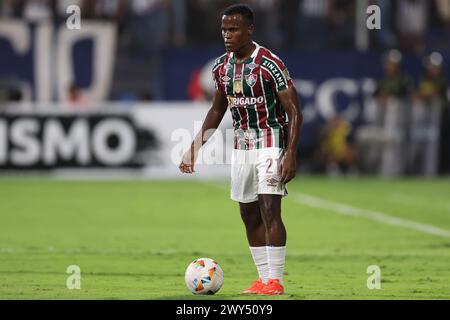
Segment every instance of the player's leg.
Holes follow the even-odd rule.
[[[262,219],[259,205],[258,201],[251,203],[239,203],[241,217],[244,223],[246,230],[247,237],[250,247],[262,247],[266,246],[266,230]]]
[[[286,186],[280,182],[280,178],[278,170],[279,161],[283,153],[283,150],[279,148],[269,148],[259,150],[257,169],[258,183],[258,202],[262,217],[266,230],[266,242],[267,246],[282,247],[286,245],[286,230],[281,217],[281,201],[282,197],[287,195],[287,190]]]
[[[265,241],[266,236],[266,232],[264,224],[262,220],[261,214],[258,201],[250,203],[240,203],[240,214],[245,226],[250,251],[259,276],[258,280],[254,281],[250,287],[243,291],[243,293],[253,294],[260,293],[261,290],[267,282],[269,274],[269,270],[267,253]]]
[[[268,260],[267,256],[266,243],[265,245],[266,231],[262,219],[258,201],[250,203],[240,203],[240,209],[241,217],[245,225],[248,242],[252,257],[257,269],[259,277],[258,280],[253,282],[251,286],[242,293],[259,293],[267,282],[269,274]]]
[[[281,195],[263,194],[259,194],[259,205],[261,212],[263,222],[265,226],[265,234],[267,246],[267,253],[269,272],[268,281],[266,286],[259,292],[265,294],[280,294],[284,293],[284,289],[282,285],[284,266],[285,266],[286,244],[287,232],[281,217]]]
[[[281,215],[281,200],[282,196],[278,195],[268,194],[261,194],[257,197],[259,197],[258,206],[261,212],[261,217],[263,221],[265,229],[265,242],[267,246],[278,247],[284,247],[286,244],[287,233]]]
[[[265,228],[261,218],[261,214],[259,209],[257,192],[258,188],[258,180],[254,163],[248,161],[248,153],[244,150],[233,150],[231,168],[231,199],[238,202],[240,206],[240,213],[245,226],[250,250],[260,278],[256,281],[247,289],[242,293],[258,293],[260,289],[264,286],[268,276],[268,269],[267,254],[265,244]]]
[[[279,148],[268,148],[259,150],[257,170],[258,178],[258,200],[261,213],[266,232],[266,239],[269,270],[269,277],[268,284],[262,292],[270,294],[282,294],[284,290],[281,284],[285,262],[286,244],[286,229],[281,217],[281,197],[287,195],[287,187],[281,183],[278,168],[279,161],[284,151]]]

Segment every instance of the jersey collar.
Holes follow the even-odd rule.
[[[256,47],[255,49],[251,55],[248,59],[242,62],[242,64],[245,64],[253,61],[257,55],[259,51],[260,47],[257,43],[253,41],[253,45],[254,43]],[[231,52],[229,62],[231,64],[235,64],[234,56],[234,52]]]

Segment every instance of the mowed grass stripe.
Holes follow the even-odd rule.
[[[347,216],[366,218],[380,223],[412,229],[421,232],[446,238],[450,237],[450,230],[448,230],[431,225],[415,221],[397,217],[383,212],[356,207],[345,203],[333,201],[323,198],[297,192],[290,192],[287,198],[303,205],[314,208]],[[229,190],[224,184],[213,184],[211,184],[224,190]]]
[[[334,179],[323,177],[315,177],[301,176],[289,184],[289,191],[302,193],[332,201],[348,204],[355,207],[387,213],[393,216],[426,224],[433,225],[446,230],[450,230],[450,197],[450,180],[445,178],[437,179],[396,179],[358,178]]]
[[[223,189],[192,181],[157,181],[59,182],[44,180],[0,183],[0,244],[0,298],[55,299],[273,299],[269,297],[249,297],[239,294],[257,276],[249,251],[237,204],[229,200],[229,185],[225,184]],[[285,279],[287,295],[275,299],[437,299],[449,297],[450,260],[448,239],[375,222],[367,219],[351,219],[289,200],[284,203],[286,225],[289,233],[289,240]],[[217,295],[210,297],[197,297],[190,294],[185,287],[183,276],[185,268],[191,260],[201,256],[217,258],[225,273],[224,286]],[[358,181],[338,181],[331,187],[324,178],[293,182],[290,198],[297,188],[318,197],[320,189],[330,192],[335,188],[346,188],[354,193],[362,192]],[[80,265],[82,274],[82,288],[79,292],[65,288],[67,278],[66,267],[72,264]],[[382,271],[382,290],[368,290],[366,268],[373,264],[379,265]],[[344,198],[330,198],[330,200],[361,206]],[[414,182],[417,192],[432,185]],[[398,205],[397,211],[408,212],[408,208]],[[381,198],[380,194],[376,189],[371,196]],[[380,209],[372,203],[367,206],[374,210]],[[379,184],[374,180],[362,184]]]
[[[413,221],[392,216],[382,212],[359,208],[343,203],[328,200],[310,195],[298,193],[292,194],[294,201],[295,201],[308,206],[325,210],[347,216],[360,217],[386,224],[401,227],[407,228],[426,233],[447,238],[450,237],[450,231],[433,226]]]

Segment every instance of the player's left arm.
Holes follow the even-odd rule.
[[[288,122],[287,145],[279,167],[279,171],[282,183],[287,183],[293,179],[296,175],[297,163],[296,165],[297,148],[300,136],[300,132],[303,120],[299,98],[297,91],[293,85],[291,85],[286,89],[277,93],[280,102],[288,116]]]

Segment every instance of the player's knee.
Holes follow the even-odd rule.
[[[270,201],[264,201],[261,205],[261,211],[265,221],[271,222],[275,220],[279,219],[281,213],[280,210],[279,206]]]
[[[246,227],[252,229],[252,228],[256,228],[260,226],[262,222],[261,218],[259,213],[253,212],[254,211],[241,210],[241,217]]]
[[[261,211],[265,225],[269,228],[270,227],[275,226],[275,227],[281,224],[282,224],[281,215],[281,208],[277,205],[274,203],[270,201],[266,201],[262,206],[261,204]]]
[[[283,225],[280,215],[272,213],[269,213],[264,216],[264,222],[267,229],[270,229],[277,228]]]

